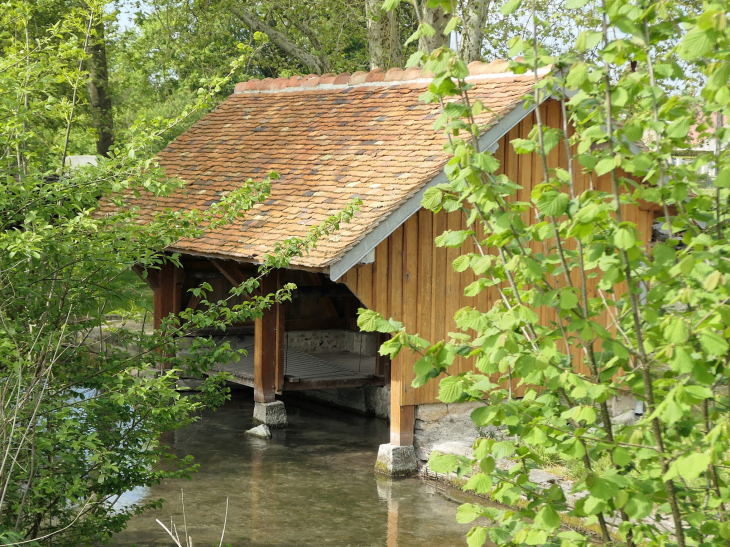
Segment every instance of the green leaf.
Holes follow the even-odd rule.
[[[466,270],[469,266],[471,259],[468,255],[462,255],[458,257],[453,261],[453,267],[456,272],[462,272]]]
[[[381,8],[385,11],[390,11],[396,8],[397,8],[401,1],[402,0],[385,0]]]
[[[539,210],[544,214],[549,216],[558,217],[565,213],[569,200],[569,195],[565,193],[552,190],[541,194],[537,204]]]
[[[550,505],[546,504],[537,513],[534,520],[535,525],[541,528],[541,529],[549,531],[558,528],[561,524],[560,516],[556,510]]]
[[[724,356],[728,350],[728,343],[726,339],[713,331],[709,330],[702,330],[699,335],[700,343],[703,349],[709,354],[718,357]]]
[[[577,296],[574,291],[568,288],[564,288],[560,293],[559,303],[561,308],[567,310],[576,308],[579,300]]]
[[[484,473],[476,473],[470,478],[464,486],[462,490],[472,490],[478,494],[486,494],[492,491],[492,480],[490,476]]]
[[[578,51],[585,51],[593,48],[598,45],[602,38],[602,33],[593,31],[586,31],[581,32],[577,38],[575,46]]]
[[[664,337],[668,342],[673,343],[681,344],[687,341],[689,337],[689,330],[685,321],[681,318],[676,316],[671,318],[671,319],[663,331]]]
[[[435,187],[429,187],[424,193],[421,203],[423,207],[431,211],[436,211],[441,204],[443,197],[443,192],[439,188]]]
[[[610,172],[616,168],[616,162],[615,158],[611,157],[609,158],[604,158],[600,160],[597,164],[595,168],[597,175],[601,176]]]
[[[730,166],[725,166],[720,169],[717,176],[713,182],[714,185],[721,188],[730,188]]]
[[[715,34],[708,29],[704,29],[697,25],[686,34],[679,47],[679,53],[681,57],[687,60],[692,60],[707,54],[715,44]]]
[[[376,332],[390,333],[396,330],[392,324],[383,318],[380,314],[374,311],[362,308],[358,310],[358,317],[357,324],[360,329],[367,332]]]
[[[567,77],[566,82],[567,86],[571,88],[577,88],[581,86],[588,78],[588,69],[586,64],[582,63],[576,63],[571,69]],[[578,0],[582,2],[584,0]]]
[[[630,464],[633,460],[633,458],[627,449],[620,447],[616,447],[612,452],[612,458],[615,464],[621,466],[625,466]]]
[[[670,124],[667,128],[667,137],[674,139],[684,139],[688,134],[690,129],[691,121],[689,117],[681,117]]]
[[[457,512],[456,519],[458,523],[463,524],[467,524],[473,522],[477,518],[478,518],[482,515],[482,511],[480,507],[476,505],[466,503],[461,505],[457,508]]]
[[[441,454],[434,451],[430,456],[428,466],[433,472],[443,474],[450,473],[456,470],[458,463],[456,456],[449,454]]]
[[[472,162],[477,168],[481,170],[489,173],[493,173],[499,169],[500,165],[499,161],[490,153],[478,153],[473,155]]]
[[[523,0],[509,0],[506,4],[505,3],[499,11],[504,15],[509,15],[513,13],[519,9]]]
[[[651,514],[653,509],[653,503],[648,498],[641,494],[635,492],[630,494],[624,508],[629,517],[639,521],[645,518]]]
[[[680,346],[675,348],[673,357],[670,363],[671,367],[679,374],[686,374],[692,372],[694,361],[689,353],[685,348]]]
[[[565,4],[565,8],[568,9],[578,9],[582,7],[587,4],[589,0],[567,0]]]
[[[443,34],[445,36],[447,36],[456,29],[457,26],[461,23],[461,19],[460,17],[454,16],[449,21],[444,29]]]
[[[464,242],[473,232],[467,230],[453,231],[447,230],[436,238],[435,242],[438,247],[460,247]]]
[[[618,230],[614,236],[614,244],[617,248],[621,249],[626,250],[630,249],[634,247],[636,243],[636,236],[633,230],[627,227],[623,227],[618,229]]]
[[[414,372],[418,375],[425,375],[429,373],[433,367],[434,363],[433,356],[427,355],[417,360],[414,364]]]
[[[502,441],[495,443],[492,447],[492,456],[496,459],[500,459],[507,458],[512,455],[515,451],[515,447],[513,442],[507,441]]]
[[[467,535],[467,543],[468,547],[482,547],[486,543],[487,537],[487,530],[483,527],[473,527]]]
[[[450,376],[441,380],[439,387],[439,392],[438,399],[444,403],[452,403],[457,402],[463,393],[463,386],[460,379],[457,377]]]

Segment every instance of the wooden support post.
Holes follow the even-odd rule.
[[[176,294],[178,281],[181,277],[182,270],[169,262],[160,266],[157,275],[157,287],[154,292],[154,329],[160,329],[162,320],[171,314],[180,312],[180,302],[181,296]]]
[[[411,405],[402,406],[401,402],[402,398],[401,389],[399,378],[399,369],[401,357],[399,357],[391,371],[391,391],[390,444],[397,446],[412,446],[415,421],[415,406]]]
[[[283,390],[285,376],[286,340],[286,328],[285,323],[286,309],[284,304],[276,304],[275,308],[277,320],[276,337],[276,349],[277,353],[276,360],[276,392],[280,394]],[[282,286],[281,274],[281,270],[277,270],[277,289]]]
[[[277,383],[277,344],[278,310],[281,306],[274,305],[269,309],[264,311],[262,317],[255,319],[254,373],[254,401],[261,403],[274,402]],[[260,287],[262,295],[267,295],[275,292],[278,288],[278,278],[275,271],[261,279]]]
[[[156,283],[157,287],[154,291],[153,304],[153,325],[156,331],[162,328],[162,320],[170,315],[177,315],[181,310],[182,288],[184,276],[184,270],[168,262],[160,266],[156,276]],[[164,363],[162,368],[170,368],[168,364]]]
[[[407,405],[405,406],[391,406],[390,429],[390,444],[397,446],[413,446],[415,415],[415,405]]]

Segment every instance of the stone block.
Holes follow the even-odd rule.
[[[448,414],[448,406],[442,403],[437,403],[433,404],[423,404],[417,406],[415,416],[416,420],[421,420],[425,422],[433,422],[445,418]]]
[[[474,454],[473,448],[473,444],[469,444],[465,442],[453,441],[446,442],[437,444],[432,447],[432,451],[441,453],[442,454],[450,454],[458,456],[463,456],[469,458],[473,458]]]
[[[476,409],[485,405],[479,402],[468,402],[466,403],[452,403],[447,405],[449,415],[454,419],[459,420],[463,420],[466,422],[471,423],[471,413]]]
[[[390,444],[384,444],[379,447],[377,459],[375,466],[375,472],[390,476],[409,476],[417,473],[418,467],[416,458],[413,446],[397,446]]]
[[[277,401],[269,403],[262,403],[256,402],[254,408],[254,424],[263,424],[273,429],[286,427],[287,423],[287,417],[285,407],[283,401]]]
[[[272,434],[268,426],[264,424],[262,424],[246,431],[245,434],[255,437],[266,439],[272,438]]]

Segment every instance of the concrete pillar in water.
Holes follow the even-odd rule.
[[[415,474],[418,469],[413,442],[415,415],[415,405],[400,405],[400,389],[398,378],[392,371],[391,384],[390,442],[391,443],[380,445],[375,466],[376,472],[391,476],[409,476]]]
[[[375,466],[375,472],[391,476],[410,476],[416,473],[418,469],[414,448],[412,445],[408,446],[397,446],[390,443],[380,445]]]
[[[285,407],[283,401],[276,401],[267,403],[261,402],[255,402],[254,411],[254,424],[264,424],[273,429],[286,427],[287,423],[287,417]]]

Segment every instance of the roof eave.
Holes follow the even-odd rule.
[[[263,261],[251,258],[237,256],[221,253],[208,253],[182,248],[178,248],[173,245],[164,250],[182,255],[190,256],[213,259],[230,260],[237,262],[259,266],[263,265]],[[294,270],[298,270],[317,273],[328,273],[328,268],[325,266],[310,266],[290,263],[288,269]]]

